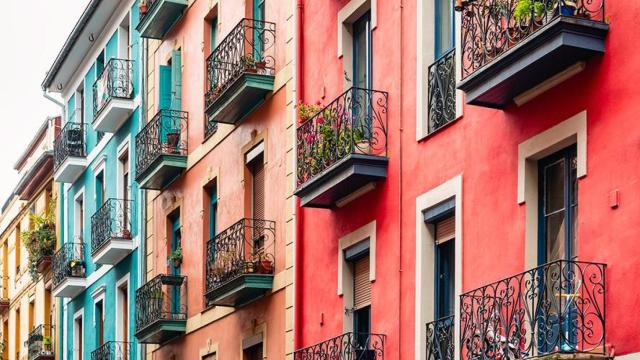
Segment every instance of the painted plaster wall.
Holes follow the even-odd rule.
[[[517,176],[518,144],[585,109],[587,113],[587,176],[579,180],[579,259],[587,261],[607,262],[607,343],[614,344],[616,355],[640,352],[640,344],[634,340],[638,331],[638,316],[632,311],[640,301],[632,289],[640,262],[634,251],[640,202],[636,197],[640,175],[640,134],[634,114],[638,98],[633,79],[640,64],[639,55],[627,50],[640,36],[631,30],[640,8],[622,1],[608,0],[606,11],[611,23],[604,57],[590,60],[585,71],[521,107],[512,106],[502,111],[465,106],[463,117],[447,128],[420,141],[416,141],[416,27],[417,1],[378,1],[378,26],[373,32],[373,88],[389,92],[389,176],[372,191],[337,211],[303,209],[302,257],[301,302],[300,348],[336,336],[342,332],[342,299],[336,295],[338,238],[373,220],[378,220],[378,276],[372,287],[372,330],[389,335],[384,354],[390,358],[414,360],[416,197],[459,174],[463,174],[463,292],[524,270],[525,206],[517,203]],[[306,103],[322,100],[325,104],[341,92],[343,67],[336,53],[336,14],[347,1],[304,2],[304,77]],[[620,206],[615,210],[609,207],[609,192],[620,190]],[[399,194],[398,163],[401,155],[403,164],[402,195]],[[401,2],[403,15],[402,27],[399,20]],[[398,125],[401,116],[403,124],[401,132]],[[402,155],[398,147],[401,138]],[[397,222],[402,211],[402,223]]]
[[[115,134],[106,134],[102,142],[97,143],[97,133],[92,130],[91,123],[93,119],[93,85],[97,76],[95,61],[82,80],[85,88],[84,105],[84,121],[88,124],[86,137],[88,158],[92,159],[84,173],[70,186],[65,186],[64,197],[61,201],[65,208],[60,210],[62,222],[66,225],[62,234],[66,242],[74,241],[74,202],[77,193],[84,191],[84,227],[82,235],[87,278],[94,280],[87,289],[73,299],[64,299],[66,312],[60,312],[62,321],[66,324],[63,331],[58,333],[62,340],[57,350],[68,359],[72,359],[74,351],[74,315],[79,309],[84,309],[83,326],[83,358],[88,359],[97,346],[94,297],[91,295],[104,289],[105,298],[104,311],[104,341],[116,341],[116,282],[129,274],[128,292],[129,298],[128,341],[135,344],[135,291],[138,286],[138,277],[139,263],[137,246],[128,256],[115,266],[105,265],[99,270],[91,257],[91,216],[97,211],[95,179],[96,172],[104,168],[105,186],[104,199],[118,198],[117,185],[118,152],[119,146],[128,141],[129,153],[130,174],[135,175],[135,136],[140,128],[142,110],[139,106]],[[140,39],[135,27],[138,21],[138,6],[134,3],[130,9],[130,57],[133,61],[133,97],[139,105],[141,64]],[[139,243],[142,223],[140,216],[142,210],[140,189],[130,175],[130,197],[133,202],[131,232],[134,243]],[[107,60],[114,57],[124,57],[118,54],[118,30],[114,28],[104,48]],[[96,279],[95,271],[103,271],[105,274]],[[104,166],[96,167],[102,162]]]
[[[188,169],[181,177],[162,192],[150,192],[149,231],[148,267],[154,274],[146,274],[149,279],[155,274],[168,272],[167,215],[180,206],[184,260],[180,273],[188,276],[188,328],[185,336],[161,347],[148,346],[147,350],[152,359],[167,359],[174,355],[178,358],[194,359],[216,346],[219,359],[242,359],[241,339],[266,329],[266,358],[279,359],[292,350],[292,346],[287,347],[285,336],[292,326],[292,312],[288,323],[285,310],[293,297],[293,292],[282,287],[292,281],[292,248],[287,240],[294,234],[286,230],[292,216],[293,200],[285,183],[287,174],[291,169],[285,150],[290,142],[286,137],[292,135],[286,131],[291,121],[292,98],[290,85],[292,70],[287,56],[287,39],[293,7],[283,2],[266,1],[266,20],[276,22],[276,90],[268,99],[236,127],[221,124],[216,134],[204,141],[204,107],[205,61],[211,50],[202,37],[209,32],[205,16],[217,5],[219,23],[218,42],[247,14],[243,1],[193,1],[179,22],[162,42],[150,42],[149,67],[149,118],[157,111],[157,68],[168,60],[172,50],[180,48],[182,52],[182,110],[189,112],[189,150]],[[205,252],[209,232],[205,225],[204,204],[204,186],[216,177],[218,193],[217,233],[250,214],[245,212],[244,154],[260,137],[265,140],[266,200],[265,218],[276,222],[275,246],[276,280],[280,288],[264,298],[236,310],[218,307],[204,309],[204,290]],[[291,253],[286,258],[287,248]]]

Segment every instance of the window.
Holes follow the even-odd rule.
[[[181,236],[180,213],[178,208],[173,214],[169,216],[169,239],[170,243],[169,249],[171,250],[171,254],[181,247]],[[180,266],[175,266],[174,262],[171,262],[171,274],[178,275],[180,274]],[[179,289],[179,287],[174,287],[175,289]]]
[[[21,315],[20,308],[17,308],[15,314],[15,348],[18,353],[20,348],[22,344],[21,339]]]
[[[94,321],[95,327],[95,335],[96,337],[95,342],[98,346],[102,346],[104,343],[104,315],[103,313],[104,309],[103,305],[104,301],[101,300],[96,302],[95,303]]]
[[[21,227],[19,222],[16,226],[15,233],[15,263],[16,269],[15,267],[16,279],[19,274],[20,274],[21,256],[21,248],[22,244],[21,237]]]
[[[118,307],[117,326],[119,330],[117,331],[119,341],[128,342],[129,340],[129,336],[128,332],[129,328],[128,317],[129,308],[128,297],[128,281],[118,287],[117,290]]]
[[[118,159],[119,167],[119,182],[118,187],[120,190],[120,197],[126,201],[130,198],[129,190],[130,177],[129,155],[128,146],[126,150],[121,153]]]
[[[104,171],[100,171],[96,177],[95,180],[95,191],[96,209],[97,209],[101,208],[105,201],[105,190]]]
[[[214,51],[217,45],[217,32],[218,20],[217,16],[215,16],[211,18],[212,19],[208,22],[209,32],[209,39],[210,53]]]
[[[367,341],[367,336],[371,331],[371,283],[369,279],[369,252],[356,260],[352,260],[354,288],[354,297],[353,302],[354,306],[353,313],[353,329],[356,334],[356,338],[359,343]]]
[[[211,353],[213,354],[208,354],[203,356],[202,359],[203,360],[217,360],[217,354],[215,353]]]
[[[29,302],[28,313],[28,322],[27,327],[29,331],[32,331],[34,329],[35,325],[34,323],[35,319],[35,305],[34,301],[30,301],[32,302]]]
[[[74,320],[73,343],[73,349],[74,354],[73,358],[76,360],[83,360],[83,319],[82,315],[77,315]]]
[[[74,241],[81,241],[83,237],[84,231],[84,205],[83,194],[81,194],[76,197],[75,203],[74,216]]]
[[[205,189],[205,197],[206,201],[205,205],[206,209],[207,225],[207,233],[208,239],[213,239],[216,234],[217,210],[217,204],[218,200],[216,186],[215,182]]]
[[[242,360],[264,360],[264,349],[263,337],[262,333],[260,333],[243,339],[242,343],[243,355]]]
[[[181,62],[181,50],[179,49],[173,51],[170,61],[165,65],[161,65],[159,68],[159,109],[181,110],[181,87],[182,83],[181,74],[182,69]]]
[[[438,59],[454,47],[454,21],[455,17],[454,14],[453,1],[449,0],[435,0],[435,58]]]
[[[261,142],[244,156],[247,164],[248,174],[246,181],[250,205],[250,212],[248,217],[261,220],[265,220],[265,185],[264,148],[264,143]],[[253,228],[254,233],[252,234],[253,248],[254,252],[259,251],[263,248],[265,239],[262,228]]]
[[[372,79],[371,75],[372,71],[372,50],[371,27],[371,15],[370,11],[368,11],[352,24],[352,29],[353,37],[352,50],[353,56],[352,71],[353,77],[352,81],[354,86],[361,88],[370,89],[372,88]]]
[[[572,260],[577,254],[577,247],[576,236],[578,211],[577,198],[577,154],[576,147],[572,146],[539,161],[538,165],[539,173],[539,202],[538,206],[540,227],[538,253],[538,260],[540,264],[558,260]]]
[[[455,216],[451,216],[434,223],[435,243],[435,272],[436,276],[435,287],[435,319],[440,319],[454,314],[454,302],[455,292],[454,281],[455,251]]]

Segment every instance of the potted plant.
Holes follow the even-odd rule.
[[[148,11],[148,0],[141,0],[139,6],[139,11],[140,15],[145,15]]]
[[[245,72],[256,73],[257,73],[256,62],[254,58],[250,55],[242,55],[240,59],[240,63],[242,66]]]
[[[73,260],[69,260],[68,264],[71,274],[72,277],[82,277],[83,275],[83,265],[81,261],[74,259]]]
[[[173,154],[176,154],[180,152],[179,144],[180,142],[180,134],[178,131],[172,130],[167,135],[167,144],[169,152]]]
[[[50,336],[43,336],[43,345],[46,352],[50,352],[52,351],[51,344],[52,346],[52,341]]]
[[[272,262],[272,261],[266,258],[262,258],[258,260],[256,268],[257,268],[257,272],[260,274],[269,274],[273,273]]]
[[[264,71],[266,68],[266,61],[263,59],[255,62],[255,67],[259,70]]]
[[[315,115],[321,110],[321,106],[319,101],[315,104],[307,104],[303,102],[299,102],[297,105],[297,110],[300,121],[302,123],[313,117]]]
[[[128,229],[123,229],[122,232],[122,238],[130,240],[132,238],[131,233],[132,232]]]
[[[177,247],[172,253],[170,257],[170,258],[173,263],[174,267],[178,268],[179,267],[181,266],[183,259],[182,247]]]
[[[30,229],[21,233],[25,247],[28,253],[29,272],[34,279],[48,268],[51,263],[51,257],[54,251],[56,239],[55,228],[55,215],[52,209],[55,209],[55,198],[52,198],[50,204],[47,208],[48,210],[43,214],[33,213],[29,215],[29,220],[31,224]]]

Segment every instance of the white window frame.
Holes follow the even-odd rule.
[[[338,13],[337,34],[337,56],[343,60],[343,69],[346,76],[343,83],[344,91],[354,86],[351,82],[346,80],[346,77],[353,79],[352,68],[352,61],[353,56],[352,51],[353,38],[352,33],[352,24],[368,11],[370,11],[371,17],[371,33],[377,28],[377,0],[351,0],[341,8]]]
[[[115,292],[116,305],[115,310],[116,311],[115,322],[116,341],[129,342],[129,339],[124,339],[123,334],[121,314],[122,302],[121,289],[125,284],[127,288],[126,296],[127,300],[127,313],[126,315],[127,319],[130,319],[131,309],[131,297],[130,274],[129,272],[117,281],[114,288]],[[127,331],[128,335],[131,335],[129,331]]]
[[[117,150],[116,162],[117,162],[117,171],[116,191],[118,200],[124,198],[125,191],[129,194],[128,198],[131,199],[131,189],[132,161],[132,157],[129,138],[127,138],[118,145]],[[125,185],[124,189],[121,183],[121,180],[124,174],[124,169],[122,165],[121,158],[126,152],[128,160],[129,183]]]
[[[77,191],[73,198],[73,233],[71,239],[67,239],[71,242],[75,242],[76,239],[82,239],[82,242],[84,242],[84,235],[79,227],[80,226],[79,209],[78,200],[82,199],[82,204],[83,208],[82,215],[83,216],[82,223],[86,226],[86,209],[87,207],[85,195],[85,190],[83,186],[79,191]]]
[[[84,307],[75,313],[73,317],[73,343],[72,341],[73,347],[73,360],[80,359],[79,349],[79,345],[81,342],[84,346],[84,332],[86,329],[86,323],[84,315]],[[79,330],[77,326],[78,319],[81,319],[82,325],[82,331],[77,331]]]
[[[460,295],[462,291],[462,250],[463,246],[462,221],[462,175],[459,175],[420,195],[416,199],[416,235],[415,306],[416,311],[415,318],[415,349],[416,359],[426,360],[426,323],[436,320],[434,316],[435,278],[435,235],[433,226],[424,222],[423,211],[428,209],[448,199],[455,198],[455,239],[454,250],[455,256],[454,265],[455,273],[454,280],[455,284],[454,309],[454,349],[460,349]],[[460,360],[460,352],[456,350],[454,360]]]

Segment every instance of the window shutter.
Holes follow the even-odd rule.
[[[354,309],[360,309],[371,304],[371,283],[369,279],[369,274],[370,270],[369,265],[369,256],[366,256],[354,263]]]
[[[265,219],[265,172],[264,165],[262,159],[262,155],[254,161],[253,182],[253,213],[252,215],[254,219]]]
[[[450,217],[436,223],[435,226],[435,238],[436,244],[442,243],[455,238],[455,216]]]
[[[181,110],[181,87],[182,83],[181,74],[182,69],[181,62],[181,50],[174,50],[172,54],[171,67],[172,82],[171,97],[171,108],[174,110]]]
[[[171,66],[161,65],[159,67],[159,98],[158,109],[169,109],[171,105],[171,87],[172,75]]]

